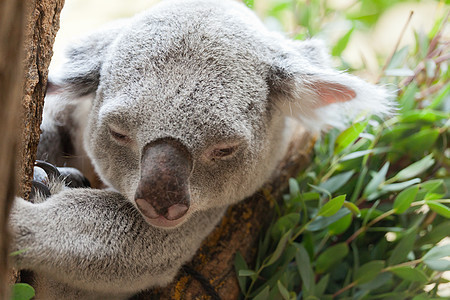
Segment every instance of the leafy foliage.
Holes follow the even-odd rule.
[[[442,242],[449,235],[450,221],[450,151],[448,145],[450,134],[450,92],[448,62],[448,44],[442,40],[442,28],[448,19],[441,17],[429,34],[417,33],[415,49],[399,48],[383,65],[380,83],[395,87],[399,106],[398,114],[386,120],[367,116],[351,125],[348,129],[341,132],[333,130],[321,137],[315,146],[312,164],[303,173],[289,181],[289,190],[278,210],[279,214],[261,240],[256,263],[247,264],[238,253],[236,260],[236,266],[243,299],[439,299],[438,286],[449,281],[441,276],[443,271],[450,271],[450,245]],[[299,39],[321,32],[330,10],[324,1],[277,1],[268,14],[280,18],[284,10],[293,10],[297,24],[302,26],[296,34]],[[350,30],[335,43],[332,53],[344,68],[352,69],[340,56],[347,46],[350,37],[355,30],[373,25],[384,10],[400,1],[360,1],[360,8],[343,16],[353,24]],[[299,12],[299,2],[303,2],[303,9]]]

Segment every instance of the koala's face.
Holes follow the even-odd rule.
[[[319,129],[328,124],[341,125],[345,119],[342,113],[353,116],[367,110],[373,113],[383,113],[389,110],[390,104],[384,91],[357,78],[331,69],[321,43],[316,41],[294,42],[266,30],[251,11],[242,4],[232,1],[198,0],[165,1],[155,8],[130,20],[121,21],[84,39],[69,50],[69,62],[64,66],[58,82],[53,86],[62,86],[68,98],[94,94],[92,109],[84,136],[86,149],[97,171],[103,180],[122,193],[138,208],[149,223],[155,226],[170,228],[180,224],[197,211],[231,204],[241,200],[255,192],[271,174],[286,148],[283,133],[286,115],[295,117],[311,128]]]
[[[86,144],[90,155],[103,179],[126,196],[131,202],[135,203],[150,223],[154,225],[171,227],[181,222],[197,210],[226,205],[236,202],[255,192],[269,176],[283,151],[282,133],[284,118],[269,100],[269,89],[266,79],[268,67],[257,60],[255,51],[240,52],[249,47],[237,39],[222,39],[210,33],[210,28],[198,28],[195,35],[186,33],[174,37],[157,27],[143,25],[139,31],[120,36],[112,47],[100,73],[100,83],[88,127]],[[152,35],[161,34],[157,41]]]

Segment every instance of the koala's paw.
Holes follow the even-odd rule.
[[[30,197],[34,202],[41,202],[50,196],[59,192],[66,188],[77,188],[90,187],[90,184],[88,180],[81,172],[74,168],[64,167],[58,168],[48,162],[37,160],[35,163],[32,185],[32,189]]]

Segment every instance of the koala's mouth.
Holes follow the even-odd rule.
[[[149,218],[144,215],[143,216],[147,223],[148,223],[152,226],[159,228],[168,229],[174,228],[183,223],[187,220],[186,215],[178,219],[174,220],[169,220],[162,216],[160,216],[154,219]]]

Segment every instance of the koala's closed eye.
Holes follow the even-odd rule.
[[[109,126],[109,132],[111,136],[113,139],[121,144],[129,143],[131,140],[131,138],[121,130],[118,129],[112,126]]]
[[[238,143],[228,143],[218,144],[211,147],[206,151],[206,158],[213,161],[220,160],[224,160],[232,158],[238,151],[241,147],[241,143],[237,142]]]

